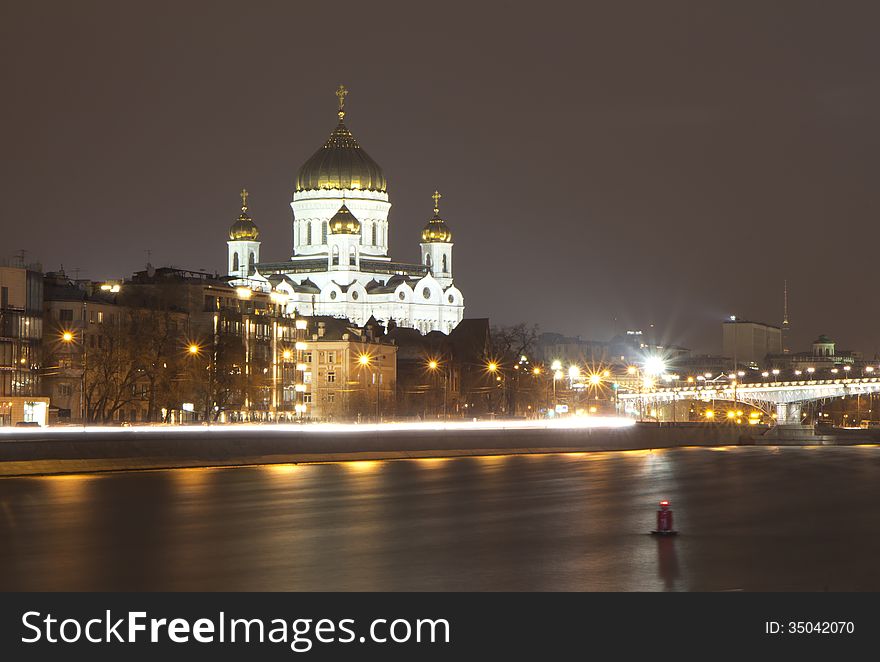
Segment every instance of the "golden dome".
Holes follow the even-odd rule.
[[[336,95],[339,97],[338,124],[324,145],[308,159],[298,172],[295,191],[340,189],[347,190],[365,190],[383,192],[387,192],[387,183],[381,168],[360,146],[349,129],[344,125],[344,98],[348,91],[341,85]]]
[[[343,204],[340,209],[329,221],[329,229],[332,234],[348,234],[359,235],[361,232],[361,223],[357,220],[343,202]]]
[[[439,216],[439,200],[442,196],[436,190],[433,195],[434,203],[434,215],[428,222],[422,232],[422,243],[429,243],[436,242],[441,243],[448,243],[452,241],[452,232],[448,225]]]
[[[259,230],[251,218],[247,215],[247,200],[248,192],[243,188],[241,192],[242,202],[241,213],[237,220],[231,226],[229,232],[229,239],[234,241],[239,240],[256,241],[259,236]]]

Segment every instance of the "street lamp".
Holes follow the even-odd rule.
[[[358,362],[361,367],[369,367],[370,369],[371,378],[376,382],[377,391],[376,392],[376,422],[379,423],[380,419],[380,384],[378,376],[372,365],[372,358],[370,354],[363,353],[358,356]]]
[[[439,370],[443,375],[444,382],[443,395],[443,407],[444,419],[448,418],[447,405],[448,376],[446,371],[441,367],[441,363],[435,359],[430,359],[427,363],[427,367],[435,376],[435,385],[436,383],[436,375]]]
[[[87,423],[87,417],[85,396],[86,384],[87,356],[87,349],[85,339],[85,332],[83,329],[82,344],[82,352],[80,390],[80,407],[83,426]],[[74,344],[76,340],[76,336],[74,332],[70,330],[64,330],[61,334],[61,341],[68,345]]]

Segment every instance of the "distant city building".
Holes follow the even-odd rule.
[[[782,328],[763,323],[737,319],[732,319],[724,322],[722,326],[722,353],[731,360],[729,368],[736,366],[764,366],[768,355],[782,353]]]
[[[119,282],[95,282],[88,280],[71,280],[62,272],[50,272],[44,276],[44,318],[43,351],[45,359],[44,393],[50,396],[53,411],[60,421],[106,423],[115,421],[146,422],[164,420],[160,409],[170,405],[164,394],[171,389],[167,382],[179,376],[169,376],[167,371],[174,368],[185,351],[189,317],[182,311],[153,308],[122,294],[124,286]]]
[[[278,291],[287,295],[286,314],[339,317],[363,326],[371,316],[385,324],[394,323],[426,333],[435,329],[448,334],[463,318],[464,298],[453,282],[453,236],[449,225],[440,217],[439,192],[434,193],[433,215],[421,231],[421,263],[415,264],[394,261],[388,256],[390,203],[386,177],[379,165],[364,151],[344,122],[346,88],[339,86],[338,124],[325,143],[298,171],[293,196],[293,250],[289,260],[268,263],[260,253],[259,230],[248,213],[247,192],[243,190],[241,214],[228,231],[228,272],[235,284],[267,292]]]
[[[348,321],[326,316],[309,318],[310,334],[305,340],[306,349],[303,355],[305,370],[304,397],[309,419],[326,421],[341,420],[381,420],[395,415],[397,366],[397,346],[384,337],[384,329],[372,318],[362,328]]]
[[[42,335],[43,316],[42,312],[43,292],[41,266],[20,264],[22,266],[0,266],[0,427],[22,423],[48,424],[49,399],[40,395],[42,363],[40,347]]]
[[[865,363],[861,354],[857,351],[837,349],[835,341],[822,333],[812,344],[811,351],[781,353],[768,356],[769,367],[784,370],[799,370],[807,373],[811,368],[815,371],[824,371],[838,369],[845,371],[862,367]]]
[[[423,335],[413,329],[393,326],[387,330],[387,337],[398,346],[397,359],[397,412],[399,417],[428,419],[432,418],[481,416],[493,410],[494,405],[499,405],[503,395],[503,384],[486,368],[492,354],[489,319],[463,319],[449,335],[436,331]]]

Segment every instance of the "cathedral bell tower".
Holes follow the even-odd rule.
[[[259,230],[253,221],[247,213],[248,208],[247,204],[248,192],[242,188],[241,195],[242,204],[240,215],[230,228],[228,235],[228,275],[236,278],[240,282],[233,281],[233,284],[247,285],[246,280],[255,273],[255,266],[260,258]]]
[[[432,197],[434,201],[434,215],[428,222],[422,232],[421,252],[422,256],[422,263],[440,284],[444,287],[451,285],[453,280],[452,261],[452,233],[446,222],[439,217],[439,201],[442,196],[436,189]]]

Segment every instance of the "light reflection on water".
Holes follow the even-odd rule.
[[[468,457],[159,471],[0,480],[0,590],[697,590],[880,589],[873,563],[880,546],[873,515],[880,454],[872,448],[772,448],[754,447]],[[671,499],[680,536],[665,540],[650,536],[658,500]]]

